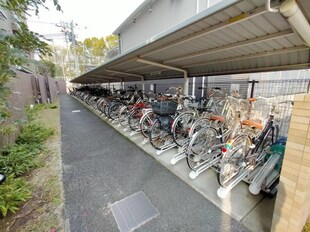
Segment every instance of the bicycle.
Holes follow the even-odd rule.
[[[171,86],[170,90],[173,89],[177,91],[174,97],[163,96],[159,97],[156,101],[151,104],[153,112],[155,115],[153,123],[152,121],[152,126],[148,133],[149,137],[149,141],[152,146],[157,150],[158,155],[167,150],[172,148],[176,146],[174,143],[172,135],[171,127],[176,116],[178,111],[184,110],[184,103],[180,94],[182,89],[181,87],[176,88]]]
[[[233,186],[242,176],[243,171],[249,170],[253,170],[257,164],[261,162],[264,154],[263,150],[274,143],[278,137],[279,127],[274,121],[275,104],[270,105],[270,104],[266,98],[258,98],[254,104],[259,100],[266,101],[270,112],[267,120],[263,121],[256,121],[250,118],[251,119],[242,120],[241,123],[242,128],[241,133],[230,139],[222,149],[222,159],[221,159],[217,177],[219,183],[222,188],[227,188]]]
[[[221,148],[225,143],[229,137],[233,136],[239,131],[240,127],[240,122],[239,124],[240,117],[243,117],[242,112],[244,112],[244,108],[247,101],[233,98],[229,96],[227,99],[223,108],[222,115],[211,115],[208,120],[209,120],[209,124],[205,127],[201,129],[193,135],[186,150],[186,155],[187,163],[189,167],[192,171],[190,173],[190,178],[194,179],[201,173],[209,168],[214,166],[218,163],[221,158]]]
[[[207,100],[206,98],[200,99],[200,103],[196,106],[192,105],[192,106],[189,105],[190,110],[184,112],[180,114],[176,117],[172,126],[172,130],[174,142],[180,147],[186,146],[188,144],[189,140],[194,133],[199,130],[202,124],[198,123],[195,124],[195,122],[201,118],[205,119],[206,117],[210,122],[210,116],[211,112],[215,112],[215,114],[220,114],[218,109],[219,107],[219,102],[221,102],[223,98],[222,98],[225,94],[218,88],[212,88],[209,92]],[[213,96],[217,93],[221,95],[221,99],[216,100]],[[187,100],[193,101],[193,98],[187,96]],[[193,127],[194,124],[196,125]]]

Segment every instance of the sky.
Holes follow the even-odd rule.
[[[76,25],[75,29],[75,33],[77,36],[77,40],[81,41],[88,37],[100,37],[110,35],[144,0],[88,0],[84,1],[78,0],[59,0],[59,4],[62,6],[63,13],[56,11],[52,4],[52,0],[49,0],[47,5],[49,10],[41,8],[38,16],[33,15],[28,18],[28,25],[31,30],[39,33],[49,39],[53,39],[56,44],[61,44],[65,42],[63,34],[60,28],[54,25],[63,21],[69,22],[73,20]]]

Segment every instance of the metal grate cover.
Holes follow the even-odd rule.
[[[128,232],[140,227],[141,226],[159,215],[159,211],[155,208],[147,197],[144,192],[140,191],[132,195],[112,204],[111,207],[113,215],[118,225],[119,230],[122,232]]]

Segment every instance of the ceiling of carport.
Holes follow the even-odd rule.
[[[266,0],[226,0],[198,14],[178,25],[151,38],[132,50],[120,55],[99,67],[76,78],[71,82],[84,84],[126,81],[152,80],[157,79],[183,77],[183,73],[178,70],[171,70],[169,66],[188,71],[188,76],[206,76],[271,71],[302,69],[310,68],[310,52],[309,48],[280,13],[267,12],[265,5]],[[310,15],[310,0],[300,0],[299,5],[309,21]],[[140,62],[139,60],[153,61],[160,66]],[[274,5],[280,5],[279,1],[273,1]]]

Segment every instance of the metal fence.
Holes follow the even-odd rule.
[[[294,99],[294,95],[309,92],[310,80],[310,70],[297,70],[293,71],[270,72],[262,73],[246,74],[221,76],[205,77],[196,77],[194,83],[192,78],[189,79],[189,95],[195,95],[197,100],[202,96],[206,96],[208,90],[199,88],[203,86],[209,88],[219,87],[223,91],[229,94],[233,90],[238,91],[241,98],[257,97],[259,96],[267,98],[274,102],[282,102],[289,101]],[[166,88],[179,86],[183,87],[183,78],[178,79],[145,81],[145,92],[153,91],[157,93],[162,92],[166,92]],[[280,135],[285,136],[287,135],[292,109],[292,105],[288,104],[278,104],[278,114],[279,122],[281,126]],[[130,82],[125,84],[125,87],[137,85],[138,88],[141,88],[141,82]],[[253,81],[259,81],[253,85]]]
[[[267,98],[276,105],[277,110],[275,111],[275,115],[280,127],[280,136],[287,136],[293,105],[289,102],[294,100],[294,95],[298,94],[307,93],[309,92],[310,81],[310,77],[305,76],[298,79],[295,76],[295,79],[274,80],[258,79],[258,83],[255,83],[253,87],[249,84],[247,97],[251,97],[251,93],[253,90],[253,97],[263,97]]]

